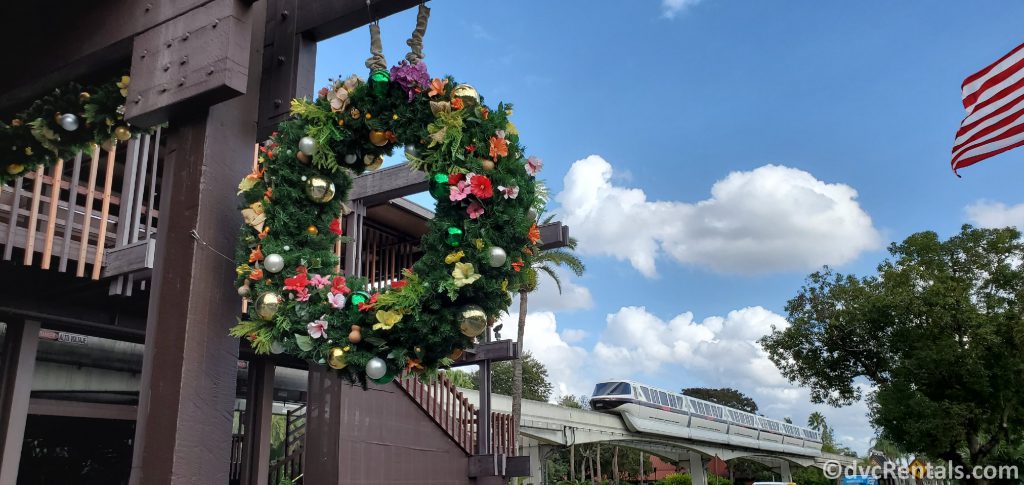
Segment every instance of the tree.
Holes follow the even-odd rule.
[[[584,264],[573,252],[577,245],[577,240],[570,237],[564,248],[542,250],[537,254],[531,267],[525,269],[526,275],[526,283],[519,288],[519,295],[520,299],[517,332],[517,343],[521,351],[524,337],[526,320],[528,309],[528,294],[536,290],[538,281],[538,274],[542,272],[548,275],[555,282],[557,289],[561,294],[561,279],[556,271],[556,267],[566,267],[579,278],[585,270]],[[518,441],[522,402],[524,395],[523,387],[524,379],[524,365],[519,359],[513,363],[512,404],[513,435]],[[554,216],[547,216],[544,223],[550,222]]]
[[[865,277],[837,274],[827,267],[810,275],[804,287],[786,306],[790,326],[775,330],[760,341],[770,357],[787,378],[810,388],[812,400],[842,406],[861,399],[869,383],[875,390],[867,395],[872,424],[903,451],[949,461],[962,466],[990,464],[990,458],[1021,447],[1024,421],[1024,283],[1024,244],[1018,229],[979,229],[964,225],[959,233],[942,242],[935,232],[920,232],[888,247],[891,256],[878,266],[877,275]]]
[[[808,418],[808,427],[821,433],[822,446],[822,450],[831,453],[835,453],[838,451],[834,436],[834,430],[827,424],[827,420],[822,413],[815,411]]]
[[[564,407],[580,409],[590,409],[589,400],[584,396],[577,396],[568,394],[562,396],[559,400],[557,404]]]
[[[522,396],[527,399],[547,402],[554,387],[548,380],[548,372],[545,366],[527,351],[516,362],[522,364]],[[506,361],[492,364],[491,371],[492,392],[505,395],[513,395],[513,366],[511,362]],[[479,371],[477,371],[476,379],[479,377]]]
[[[754,400],[738,390],[731,388],[695,388],[682,388],[682,394],[736,409],[756,414],[758,410],[758,406]]]
[[[474,375],[468,372],[457,369],[449,369],[444,372],[445,376],[457,387],[469,389],[477,389],[477,382],[475,379]]]

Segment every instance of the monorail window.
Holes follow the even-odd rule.
[[[613,395],[632,395],[632,390],[630,384],[623,382],[607,382],[597,384],[593,393],[594,397],[598,396]]]
[[[661,403],[664,405],[669,405],[668,396],[665,392],[659,390],[659,394],[661,399]]]
[[[653,402],[652,398],[651,397],[649,388],[645,387],[640,387],[640,389],[642,393],[645,400],[645,401],[649,402]]]

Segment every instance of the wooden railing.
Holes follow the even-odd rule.
[[[289,454],[282,458],[271,463],[268,484],[271,485],[278,485],[282,483],[302,483],[303,466],[304,452],[301,442],[297,450]]]
[[[400,379],[395,380],[399,385],[448,436],[468,454],[472,455],[477,453],[477,409],[453,383],[442,374],[434,382],[424,383],[414,376],[404,372]],[[515,456],[515,440],[513,435],[512,418],[510,414],[492,412],[490,417],[491,431],[491,453]]]
[[[97,146],[87,153],[80,153],[71,160],[59,160],[49,169],[39,168],[16,178],[10,186],[0,185],[0,243],[3,260],[14,261],[16,249],[22,265],[33,266],[38,262],[40,269],[51,269],[97,280],[104,276],[125,275],[139,269],[123,257],[110,258],[114,252],[137,254],[152,256],[147,248],[158,221],[159,140],[161,135],[158,129],[154,135],[145,134],[105,151]],[[130,292],[131,285],[123,281],[111,292],[120,293]],[[133,246],[147,246],[134,251],[125,251]],[[120,186],[120,192],[115,192],[115,186]]]

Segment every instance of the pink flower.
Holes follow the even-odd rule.
[[[346,295],[339,293],[330,293],[328,296],[328,300],[331,306],[336,309],[344,309],[346,302]]]
[[[457,185],[450,188],[450,201],[454,202],[459,201],[464,199],[471,194],[472,188],[470,184],[464,180],[458,182]]]
[[[539,158],[535,156],[530,156],[527,161],[525,166],[526,170],[531,176],[535,176],[543,167],[543,161]]]
[[[475,219],[482,215],[485,211],[483,207],[479,202],[474,201],[470,203],[467,209],[467,213],[471,219]]]
[[[518,195],[519,191],[518,186],[506,187],[498,185],[498,191],[502,192],[505,199],[516,199]]]
[[[310,297],[310,291],[306,288],[301,288],[295,291],[295,296],[297,301],[301,301],[306,302]]]
[[[307,330],[311,338],[320,338],[325,335],[328,323],[325,319],[327,315],[323,315],[321,318],[307,324]]]
[[[505,130],[496,130],[495,134],[497,138],[501,139],[505,139],[506,135],[506,134]]]
[[[318,274],[314,274],[310,280],[310,284],[314,286],[318,289],[322,289],[326,286],[331,284],[330,280]]]

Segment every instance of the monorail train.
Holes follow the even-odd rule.
[[[820,432],[676,393],[665,391],[630,380],[613,380],[597,384],[590,401],[591,407],[595,410],[620,415],[631,431],[683,438],[742,447],[802,455],[819,456],[822,445]]]

